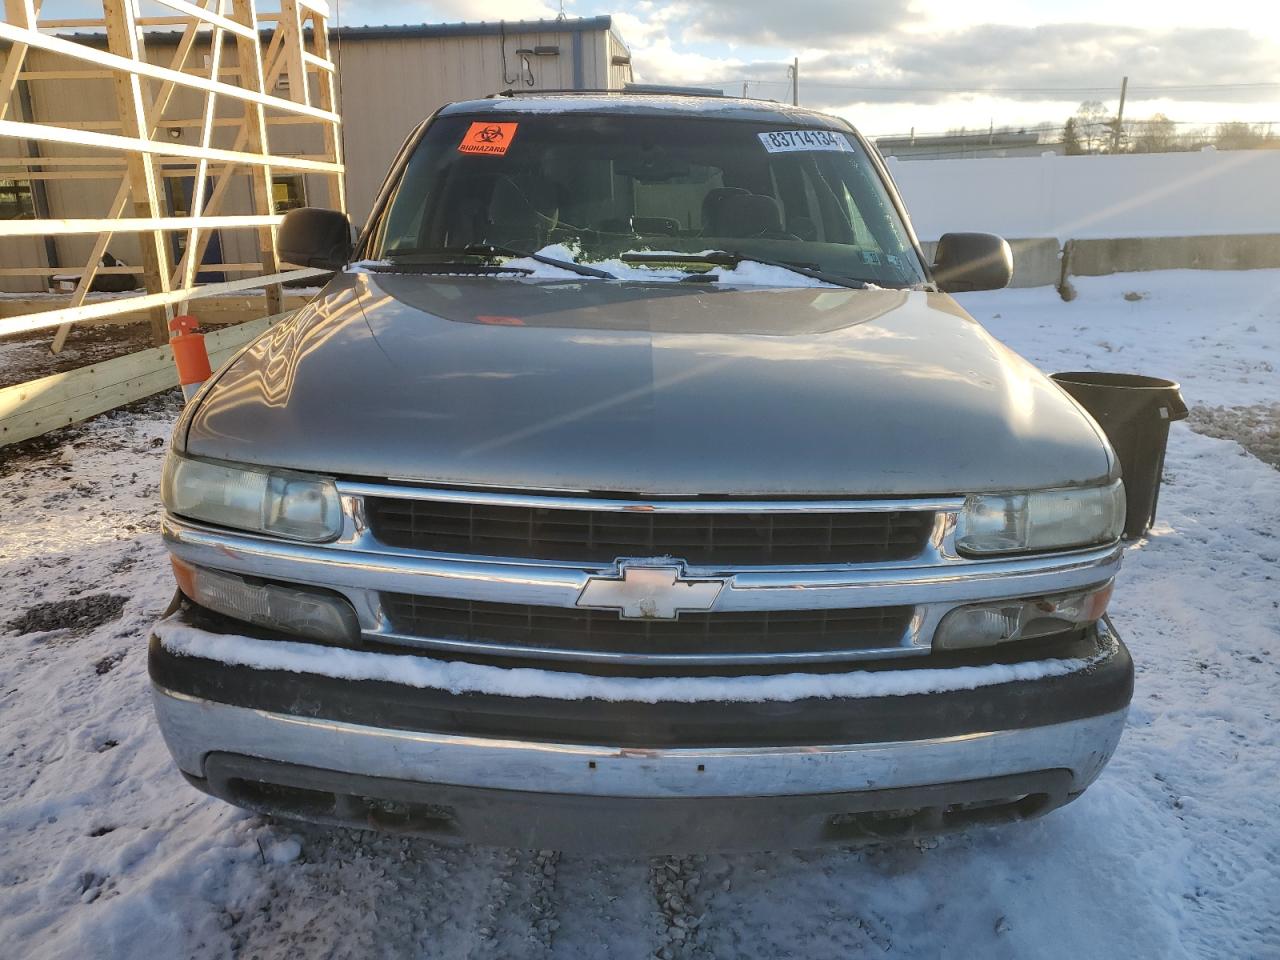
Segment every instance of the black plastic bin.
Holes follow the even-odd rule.
[[[1187,418],[1188,411],[1175,381],[1131,374],[1086,372],[1068,372],[1052,374],[1052,379],[1081,404],[1100,425],[1115,449],[1120,462],[1126,491],[1127,515],[1124,531],[1125,538],[1141,537],[1154,523],[1170,423]]]

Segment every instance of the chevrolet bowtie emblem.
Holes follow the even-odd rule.
[[[677,565],[640,565],[623,563],[618,577],[591,577],[578,598],[577,607],[616,610],[623,619],[676,619],[681,612],[699,612],[711,609],[724,585],[725,580],[687,580],[683,578],[683,569]]]

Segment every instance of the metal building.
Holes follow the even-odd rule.
[[[511,89],[618,89],[631,80],[630,52],[607,16],[593,18],[433,25],[350,27],[329,31],[340,82],[339,109],[343,119],[348,209],[356,225],[362,224],[393,155],[414,125],[445,103]],[[113,133],[115,109],[111,87],[73,74],[58,54],[31,48],[9,111],[11,119]],[[3,156],[84,154],[86,149],[0,139],[0,218],[32,216],[43,206],[42,218],[105,216],[120,182],[84,168],[76,179],[24,180],[3,166]],[[82,263],[92,250],[93,237],[58,236],[38,243],[22,239],[0,239],[0,262],[10,267]],[[216,280],[244,274],[236,267],[256,260],[253,238],[242,231],[224,231],[208,245],[199,279]],[[326,179],[310,173],[278,173],[272,177],[277,210],[328,203]],[[268,118],[271,153],[301,157],[321,154],[320,134],[283,115]],[[182,216],[193,188],[193,175],[169,166],[164,179],[171,215]],[[234,102],[219,102],[212,147],[231,148],[242,114]],[[149,32],[145,36],[145,58],[159,64],[169,61],[179,33]],[[130,265],[141,262],[136,236],[113,237],[108,253]],[[0,276],[0,291],[17,292],[46,290],[43,277]],[[175,93],[173,115],[199,117],[201,101],[196,90]],[[198,121],[170,125],[165,134],[176,143],[197,143]],[[241,196],[227,194],[226,213],[250,211],[247,187]],[[197,62],[207,63],[207,39],[191,53]],[[230,75],[237,70],[233,55],[224,59],[222,71]]]

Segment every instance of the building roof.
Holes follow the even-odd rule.
[[[715,115],[723,118],[764,123],[791,123],[808,127],[846,131],[851,128],[844,120],[808,109],[774,101],[753,100],[722,96],[666,95],[617,91],[531,91],[512,95],[499,94],[488,98],[454,102],[441,109],[441,115],[505,113],[568,113],[572,112],[623,113],[631,115],[705,117]]]
[[[537,33],[576,33],[609,31],[625,49],[626,44],[614,28],[611,15],[579,18],[467,22],[432,24],[424,23],[418,24],[329,27],[330,38],[350,42],[372,40],[491,36]],[[155,44],[177,44],[183,35],[182,31],[146,31],[145,41]],[[60,35],[65,39],[98,46],[105,45],[107,36],[103,33],[72,32]],[[273,30],[263,29],[263,38],[268,40]]]
[[[577,18],[466,22],[432,24],[374,25],[342,27],[331,31],[345,40],[394,39],[481,36],[520,33],[569,33],[611,31],[613,27],[611,15]]]

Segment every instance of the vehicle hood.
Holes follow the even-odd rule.
[[[1002,345],[945,294],[872,289],[731,287],[726,285],[362,274],[339,274],[319,298],[251,344],[216,378],[186,422],[185,448],[188,454],[347,476],[519,488],[685,495],[839,495],[952,494],[1101,482],[1113,472],[1110,448],[1078,405],[1027,362]]]

